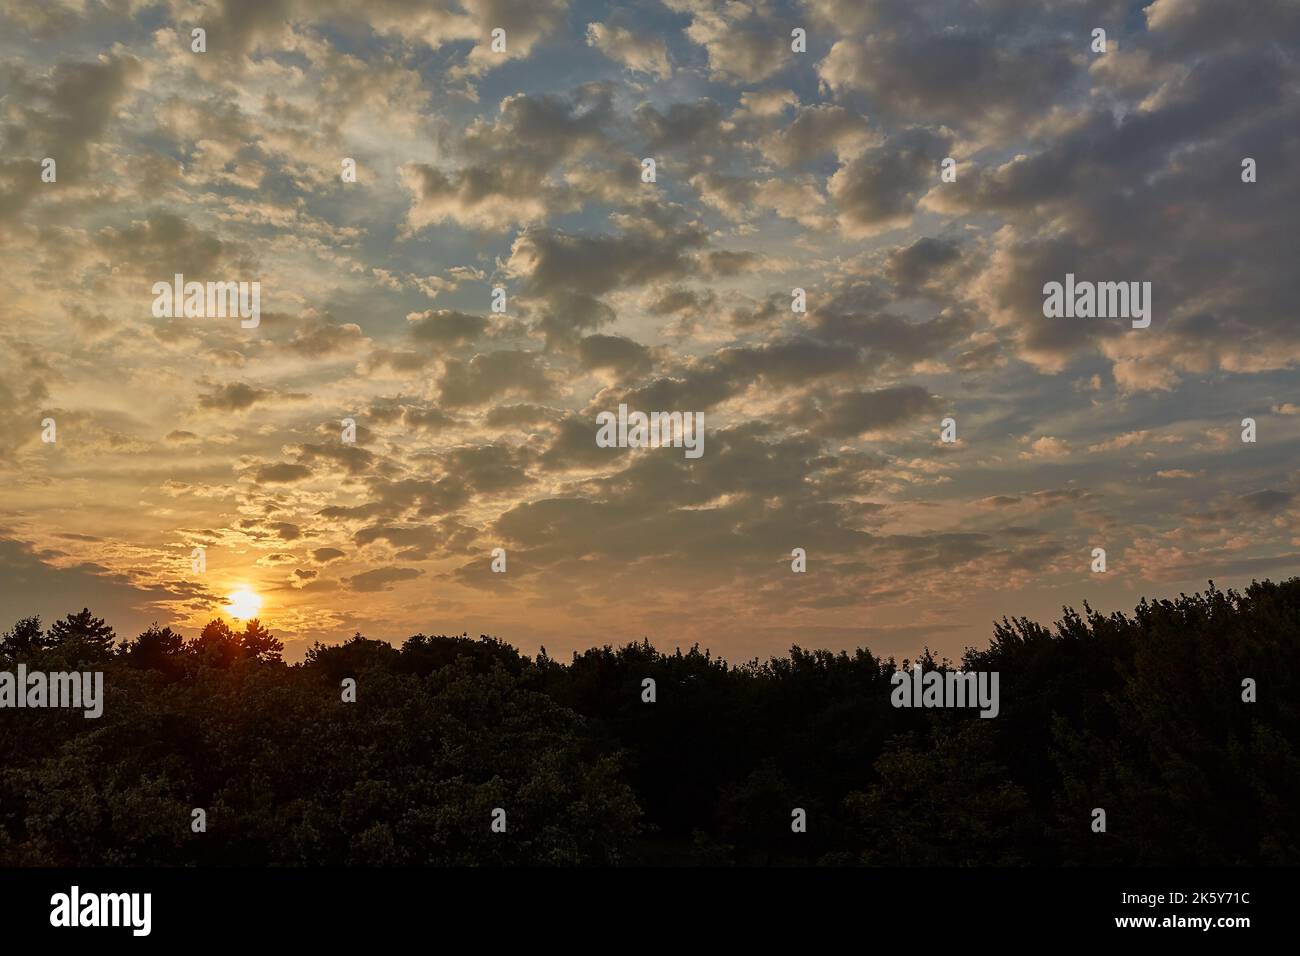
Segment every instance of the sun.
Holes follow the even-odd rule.
[[[226,610],[231,617],[238,620],[245,620],[255,617],[261,608],[263,601],[261,597],[247,587],[242,587],[229,594]]]

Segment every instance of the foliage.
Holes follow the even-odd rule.
[[[1024,619],[999,621],[987,649],[967,651],[961,666],[1000,674],[1000,714],[989,721],[969,710],[893,708],[890,677],[909,662],[794,647],[788,657],[733,665],[697,648],[663,654],[646,642],[587,650],[563,665],[542,652],[535,660],[496,639],[415,635],[398,647],[361,636],[311,648],[302,664],[286,665],[280,643],[256,620],[237,631],[215,620],[191,640],[158,625],[117,646],[111,628],[84,608],[43,632],[38,618],[21,619],[0,637],[0,669],[104,670],[107,702],[99,720],[69,710],[0,710],[0,864],[593,864],[624,863],[952,865],[1085,864],[1294,864],[1300,861],[1300,579],[1141,603],[1132,616],[1067,610],[1052,630]],[[491,814],[499,806],[507,811],[507,833],[491,832]],[[191,810],[207,810],[207,833],[191,832]],[[1107,810],[1107,833],[1089,829],[1095,806]],[[807,833],[791,833],[791,810],[806,810]],[[1258,703],[1242,702],[1242,679],[1257,681]],[[356,703],[342,701],[340,683],[357,680]],[[655,680],[656,702],[642,701],[644,679]],[[925,652],[925,669],[953,667]]]

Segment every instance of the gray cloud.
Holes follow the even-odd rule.
[[[388,567],[375,569],[342,579],[350,589],[358,592],[369,593],[380,592],[390,590],[393,584],[420,576],[423,572],[419,569],[400,567]]]

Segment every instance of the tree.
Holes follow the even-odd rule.
[[[239,638],[222,619],[214,619],[204,626],[198,637],[185,646],[187,651],[205,663],[215,667],[228,668],[239,658]]]
[[[182,636],[169,627],[159,628],[156,622],[150,628],[143,632],[133,641],[124,643],[118,653],[126,659],[131,666],[139,668],[165,669],[178,658],[183,649],[184,642]]]
[[[68,615],[63,619],[54,623],[49,631],[50,645],[62,648],[72,657],[85,661],[95,662],[108,660],[113,655],[115,636],[114,630],[103,619],[94,617],[87,607],[80,612]]]
[[[39,616],[31,616],[18,621],[0,637],[0,655],[15,659],[26,656],[49,647],[49,643],[42,630]]]
[[[875,764],[881,781],[864,792],[850,793],[844,802],[849,813],[857,820],[863,846],[861,862],[878,865],[1014,865],[1026,863],[1020,848],[1032,842],[1037,832],[1024,789],[1007,778],[1006,770],[993,757],[993,722],[969,717],[951,729],[936,721],[928,745],[918,747],[912,737],[899,737]]]
[[[244,633],[238,638],[241,659],[267,663],[282,663],[283,643],[274,637],[269,630],[262,625],[258,619],[254,618],[246,621]]]
[[[316,642],[306,653],[303,667],[308,670],[323,673],[331,684],[336,684],[343,678],[354,677],[370,667],[388,667],[394,665],[401,655],[397,649],[383,641],[367,639],[357,631],[352,638],[340,645],[326,645]]]
[[[198,637],[187,645],[187,651],[212,667],[227,668],[241,661],[260,663],[282,663],[283,643],[274,637],[256,618],[246,621],[243,632],[236,632],[221,619],[214,619],[205,626]]]
[[[1052,629],[1023,619],[996,624],[992,642],[962,656],[965,669],[999,672],[999,717],[985,720],[966,708],[895,708],[890,703],[895,660],[793,647],[788,655],[733,666],[698,649],[662,654],[647,642],[588,650],[567,663],[527,657],[498,640],[415,636],[400,648],[358,636],[340,645],[313,647],[302,665],[279,664],[280,645],[260,623],[211,622],[187,645],[170,629],[153,626],[101,664],[113,703],[94,721],[50,707],[25,711],[21,720],[0,719],[0,865],[149,864],[177,865],[719,863],[943,865],[1100,864],[1293,865],[1300,861],[1300,668],[1300,579],[1141,604],[1133,615],[1067,611]],[[68,670],[68,650],[105,629],[85,612],[60,623],[57,647],[33,617],[17,622],[0,640],[4,655],[24,653],[29,669]],[[202,840],[188,839],[189,812],[200,805],[218,822]],[[508,810],[508,839],[488,829],[495,808]],[[357,701],[342,700],[339,679],[358,676]],[[1090,828],[1095,807],[1109,810],[1105,835]],[[791,810],[807,810],[807,831],[793,833]],[[643,698],[644,679],[656,681],[656,701]],[[950,669],[926,653],[926,668]]]

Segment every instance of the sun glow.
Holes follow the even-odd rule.
[[[261,597],[247,587],[243,587],[236,590],[228,595],[228,604],[225,609],[230,616],[238,620],[245,620],[256,616],[260,609],[263,602]]]

